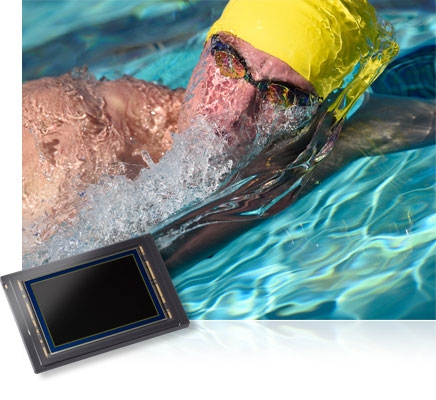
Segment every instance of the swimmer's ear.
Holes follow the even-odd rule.
[[[365,101],[359,110],[345,123],[342,131],[330,154],[317,165],[311,177],[310,182],[319,182],[330,176],[347,164],[360,157],[381,155],[401,151],[428,146],[435,143],[435,103],[414,98],[379,95],[366,95]],[[308,192],[314,187],[309,183],[304,191]]]

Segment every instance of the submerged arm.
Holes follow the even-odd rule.
[[[314,170],[310,180],[303,189],[302,194],[308,193],[313,189],[315,182],[320,182],[327,178],[352,161],[362,157],[380,155],[417,148],[424,147],[435,143],[435,103],[413,98],[376,95],[369,95],[363,105],[346,123],[332,151]]]

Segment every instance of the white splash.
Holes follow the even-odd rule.
[[[137,179],[131,181],[122,175],[116,176],[104,176],[98,184],[89,186],[82,197],[85,201],[80,213],[72,222],[61,225],[56,233],[51,239],[36,246],[31,243],[35,238],[24,238],[23,248],[29,247],[38,248],[33,254],[25,254],[23,258],[23,269],[72,255],[150,232],[152,228],[182,209],[204,199],[216,190],[232,170],[234,163],[225,141],[214,134],[212,128],[197,127],[179,135],[174,135],[173,149],[165,154],[158,164],[151,164],[150,169],[143,169]]]

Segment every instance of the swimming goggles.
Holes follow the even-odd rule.
[[[257,81],[253,78],[249,71],[245,61],[237,52],[233,47],[221,41],[218,35],[211,36],[211,54],[214,56],[216,65],[219,69],[221,75],[234,79],[243,79],[255,87],[267,100],[275,105],[281,106],[285,108],[298,106],[307,107],[313,107],[324,99],[318,97],[307,91],[289,85],[283,82],[279,82],[271,81],[266,79]]]

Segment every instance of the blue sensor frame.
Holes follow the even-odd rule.
[[[153,323],[157,321],[164,320],[166,317],[158,299],[149,277],[146,272],[142,264],[139,253],[137,249],[134,249],[91,262],[76,266],[68,269],[23,282],[25,286],[46,341],[49,348],[52,353],[74,347],[82,344],[91,342],[109,336],[135,328]],[[156,316],[132,323],[84,338],[78,339],[63,345],[56,345],[53,340],[50,330],[32,286],[37,283],[83,270],[105,264],[112,261],[130,256],[131,254],[134,258],[138,269],[144,282],[156,310]]]

